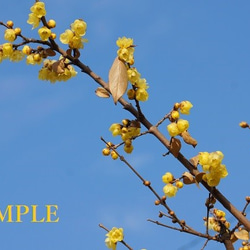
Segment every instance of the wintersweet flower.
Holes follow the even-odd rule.
[[[203,180],[207,182],[209,186],[213,187],[218,185],[220,181],[221,178],[225,178],[228,174],[227,170],[225,165],[221,163],[224,157],[223,153],[220,151],[210,153],[206,152],[200,152],[198,158],[199,159],[199,163],[202,167],[203,171],[207,172],[203,175]]]
[[[135,64],[134,63],[134,58],[133,54],[134,52],[134,48],[132,47],[128,47],[130,48],[120,48],[117,52],[117,54],[120,60],[124,61],[131,65]]]
[[[30,13],[29,16],[28,21],[27,19],[27,23],[33,25],[32,29],[37,28],[38,27],[40,22],[40,18],[37,17],[34,13]]]
[[[10,57],[13,52],[13,45],[10,43],[5,43],[2,45],[3,57],[6,58]]]
[[[118,38],[118,40],[116,42],[117,46],[121,48],[128,48],[132,46],[133,46],[133,39],[129,38],[123,37],[122,38]]]
[[[15,41],[16,37],[16,33],[15,33],[14,29],[7,29],[5,30],[4,39],[6,40],[10,42],[11,42]]]
[[[171,137],[173,137],[177,136],[180,132],[176,123],[175,122],[171,122],[173,123],[170,123],[167,127],[168,132]]]
[[[9,60],[13,62],[17,62],[21,61],[24,57],[25,56],[22,51],[18,50],[14,50],[12,54],[10,55]]]
[[[124,237],[123,232],[123,228],[119,228],[119,229],[115,227],[114,227],[106,234],[107,238],[105,240],[106,246],[110,249],[115,250],[116,248],[116,244],[118,241],[122,241]]]
[[[45,5],[44,2],[35,2],[35,3],[30,9],[33,14],[37,17],[40,18],[46,15]]]
[[[71,29],[75,34],[77,36],[84,36],[86,32],[87,26],[86,21],[85,23],[82,19],[78,19],[74,21],[75,22],[71,24]]]
[[[139,81],[141,75],[134,66],[133,68],[129,68],[127,71],[129,81],[134,85]]]
[[[69,44],[69,43],[73,37],[74,35],[73,31],[69,30],[71,29],[66,29],[68,30],[64,30],[66,31],[60,35],[60,41],[64,44]]]
[[[38,33],[42,41],[47,41],[49,38],[51,34],[52,33],[50,29],[44,26],[38,30]]]
[[[170,198],[175,196],[178,190],[178,188],[172,184],[169,183],[163,187],[163,191],[166,196],[166,197],[170,197]]]
[[[172,174],[173,173],[168,172],[166,173],[162,176],[162,181],[166,184],[167,184],[173,181],[174,177]]]
[[[30,47],[31,46],[25,45],[22,50],[22,52],[26,55],[30,55],[32,51],[32,48]]]
[[[111,131],[113,136],[121,135],[121,125],[117,123],[115,123],[111,125],[109,129]]]
[[[147,89],[142,88],[138,88],[135,93],[135,97],[137,101],[147,101],[149,96],[147,91],[145,90]]]
[[[193,106],[191,102],[187,101],[182,101],[180,104],[180,112],[183,114],[189,114],[190,112],[190,110]]]
[[[177,125],[179,132],[180,133],[181,133],[187,130],[189,126],[189,122],[186,120],[180,119],[177,121]]]

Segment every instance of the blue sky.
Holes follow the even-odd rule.
[[[0,105],[1,127],[0,133],[1,197],[1,210],[9,204],[38,204],[38,216],[44,216],[46,204],[58,204],[59,223],[30,224],[30,215],[25,216],[23,223],[0,223],[1,247],[5,250],[24,249],[31,250],[106,249],[104,244],[105,232],[97,226],[102,222],[107,228],[124,227],[126,241],[135,249],[159,250],[172,249],[199,249],[203,246],[204,240],[163,228],[146,221],[149,218],[158,220],[158,211],[162,209],[154,205],[154,197],[122,162],[103,157],[101,153],[103,146],[100,135],[109,141],[119,142],[118,138],[113,138],[108,129],[111,124],[120,122],[125,118],[132,119],[131,115],[121,108],[119,104],[115,106],[111,99],[101,99],[95,96],[94,92],[97,86],[93,80],[78,71],[77,77],[67,82],[52,84],[38,80],[38,72],[41,66],[28,66],[23,62],[16,64],[3,61],[0,66],[1,79],[0,90]],[[175,102],[190,100],[194,106],[187,118],[190,123],[189,132],[199,141],[196,149],[183,144],[182,152],[188,159],[203,151],[211,151],[221,150],[225,156],[224,161],[229,173],[228,177],[222,180],[219,188],[240,210],[244,205],[244,197],[249,194],[249,167],[250,132],[237,126],[242,119],[250,122],[249,108],[250,56],[249,14],[250,4],[247,0],[235,1],[231,0],[211,1],[184,0],[174,1],[135,1],[105,0],[101,1],[57,0],[51,3],[46,0],[47,19],[54,18],[57,22],[56,32],[59,36],[77,18],[83,18],[88,24],[86,36],[89,40],[81,54],[81,60],[106,81],[109,69],[116,55],[116,38],[123,36],[132,37],[136,45],[135,58],[135,65],[139,71],[149,84],[149,101],[142,104],[143,112],[153,124],[162,118],[172,107]],[[163,185],[160,178],[165,172],[172,171],[177,178],[186,170],[171,156],[161,157],[167,150],[151,136],[146,136],[134,141],[134,153],[126,158],[146,178],[151,181],[154,188],[161,194]],[[206,189],[188,186],[179,191],[175,199],[169,199],[169,204],[176,213],[195,229],[205,231],[202,219],[206,214],[204,203],[207,196]],[[14,0],[10,3],[4,2],[0,12],[1,21],[13,20],[16,26],[21,26],[24,36],[37,37],[37,30],[31,30],[31,26],[26,23],[33,1],[22,2]],[[223,248],[211,242],[206,249]],[[167,135],[166,122],[159,129]],[[228,218],[234,226],[235,220],[228,214]],[[0,26],[1,34],[5,33],[4,28]],[[126,249],[121,244],[116,249]],[[4,42],[2,34],[0,43]]]

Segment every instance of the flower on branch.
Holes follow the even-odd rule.
[[[116,245],[118,241],[122,241],[124,237],[123,232],[123,228],[119,228],[119,229],[115,227],[114,227],[106,234],[107,238],[105,240],[106,246],[110,249],[114,250],[116,249]]]

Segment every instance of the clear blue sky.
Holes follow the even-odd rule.
[[[25,216],[23,223],[0,223],[1,249],[6,250],[24,249],[29,250],[70,250],[99,250],[106,249],[104,244],[105,232],[97,226],[102,222],[107,228],[124,227],[126,241],[136,250],[143,248],[148,250],[183,249],[199,249],[203,246],[204,240],[163,228],[146,221],[149,218],[158,220],[158,211],[163,209],[154,205],[155,198],[140,182],[125,165],[118,161],[103,157],[101,153],[103,146],[100,136],[118,143],[118,138],[113,138],[108,129],[111,124],[126,118],[132,119],[131,115],[122,109],[120,105],[115,106],[111,99],[101,99],[95,96],[94,92],[97,86],[94,81],[79,71],[77,77],[67,82],[52,84],[38,80],[38,72],[41,66],[27,66],[24,62],[16,64],[5,61],[0,64],[1,79],[0,90],[0,115],[1,119],[0,142],[1,157],[0,208],[5,208],[9,204],[38,204],[38,217],[44,216],[46,204],[55,204],[59,206],[58,215],[61,220],[57,223],[30,223],[30,215]],[[47,19],[54,18],[57,22],[56,32],[59,36],[77,18],[83,18],[88,24],[86,38],[90,40],[82,52],[81,59],[106,81],[109,69],[116,54],[116,38],[123,36],[132,37],[136,45],[135,58],[135,65],[149,84],[149,101],[142,104],[143,111],[151,122],[155,123],[167,113],[175,102],[190,100],[194,106],[188,119],[190,123],[190,132],[198,141],[198,146],[194,149],[186,144],[181,151],[190,159],[201,151],[211,151],[221,150],[225,156],[224,161],[229,173],[228,177],[222,180],[219,188],[240,210],[244,205],[244,198],[249,192],[250,131],[241,129],[237,124],[243,120],[250,122],[249,107],[250,79],[250,4],[248,0],[235,1],[231,0],[211,1],[184,0],[174,1],[144,1],[96,0],[90,1],[70,0],[45,1],[47,12]],[[127,158],[143,176],[151,181],[154,188],[161,194],[163,185],[160,178],[166,171],[172,171],[177,177],[186,170],[171,156],[161,157],[166,151],[160,143],[150,136],[144,136],[134,143],[134,153]],[[181,219],[185,219],[189,225],[198,230],[205,231],[202,219],[207,214],[204,204],[207,194],[203,187],[188,186],[178,192],[174,199],[169,200],[169,204]],[[37,30],[31,30],[31,26],[26,23],[30,8],[34,1],[20,1],[14,0],[9,3],[5,1],[2,5],[0,12],[1,21],[13,20],[16,26],[20,26],[25,36],[37,37]],[[223,249],[222,246],[209,243],[206,249]],[[4,42],[3,38],[4,28],[0,27],[1,36],[0,43]],[[227,213],[227,217],[234,226],[235,220]],[[166,122],[160,129],[166,134]],[[125,249],[124,245],[118,245],[117,249]]]

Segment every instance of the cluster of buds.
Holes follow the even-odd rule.
[[[62,58],[57,61],[55,60],[50,60],[48,59],[44,60],[44,64],[40,71],[39,72],[39,79],[44,80],[51,81],[49,82],[53,83],[57,81],[66,81],[75,76],[76,76],[77,73],[72,65],[70,65],[68,59]]]
[[[166,197],[174,197],[179,189],[183,187],[183,185],[184,185],[182,181],[178,179],[175,179],[172,173],[168,172],[162,176],[162,181],[166,184],[163,188],[163,191]]]
[[[82,19],[77,19],[70,25],[71,29],[64,30],[66,31],[60,35],[60,41],[64,44],[68,44],[69,48],[74,49],[81,49],[85,46],[83,44],[89,41],[88,40],[83,38],[82,38],[85,34],[86,33],[87,25]]]
[[[107,146],[102,150],[102,154],[105,156],[107,156],[111,155],[112,159],[116,160],[117,158],[118,160],[119,155],[116,153],[117,152],[112,149],[116,147],[115,146],[113,143],[109,142],[105,145]]]
[[[131,153],[133,150],[132,139],[140,134],[140,122],[139,122],[136,120],[132,120],[132,121],[128,119],[124,119],[123,121],[122,119],[122,124],[116,123],[112,124],[109,129],[112,133],[113,136],[117,136],[120,135],[124,143],[124,151],[127,153]]]
[[[179,103],[177,103],[175,104],[173,109],[170,115],[169,114],[169,119],[171,123],[167,126],[167,129],[171,137],[175,137],[175,136],[179,135],[188,129],[189,125],[189,123],[188,121],[183,119],[179,119],[180,115],[181,114],[179,113],[188,115],[190,112],[190,110],[193,106],[191,102],[187,101],[183,101]]]
[[[220,232],[223,226],[227,229],[229,229],[230,225],[230,224],[226,219],[226,215],[224,211],[216,209],[213,209],[212,213],[212,217],[206,218],[204,218],[205,224],[205,226],[207,226],[209,230],[213,230],[217,232]]]
[[[228,174],[226,167],[222,162],[222,161],[224,157],[223,153],[220,151],[210,153],[206,152],[200,152],[198,157],[199,163],[202,167],[202,168],[205,173],[202,177],[204,181],[206,181],[209,186],[213,187],[218,185],[220,181],[221,178],[225,178]]]
[[[239,250],[250,250],[250,242],[246,241],[243,241],[242,243],[242,247],[239,248]]]

